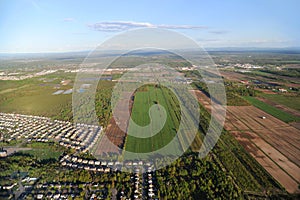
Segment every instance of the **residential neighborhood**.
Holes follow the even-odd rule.
[[[115,194],[118,199],[155,199],[156,193],[154,169],[153,163],[133,160],[124,162],[118,161],[92,159],[80,156],[82,153],[89,153],[102,133],[102,127],[93,125],[79,124],[74,125],[69,122],[54,120],[49,118],[29,115],[13,114],[0,113],[1,141],[5,142],[22,141],[29,144],[33,142],[44,143],[54,142],[67,149],[73,149],[72,153],[63,153],[59,159],[59,164],[62,169],[71,170],[83,170],[98,176],[105,174],[109,176],[122,170],[131,172],[130,180],[132,183],[131,189],[133,192],[128,194],[128,188],[122,189]],[[30,196],[36,199],[65,199],[74,198],[83,195],[87,198],[94,199],[106,199],[108,194],[106,184],[98,184],[94,182],[80,182],[76,183],[62,182],[39,182],[39,177],[30,177],[26,172],[20,180],[7,185],[0,185],[0,190],[10,192],[14,197],[23,198]],[[1,147],[0,152],[0,157],[4,158],[17,152],[29,149],[31,148],[23,148]],[[86,192],[85,188],[91,188]]]

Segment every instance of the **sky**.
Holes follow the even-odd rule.
[[[236,47],[250,48],[254,47],[263,48],[275,48],[300,47],[300,1],[296,0],[229,0],[225,1],[219,0],[178,1],[174,0],[128,1],[103,1],[47,0],[0,0],[0,53],[24,53],[80,51],[93,49],[106,40],[121,32],[134,28],[153,27],[173,30],[183,34],[193,39],[201,46],[205,48]]]

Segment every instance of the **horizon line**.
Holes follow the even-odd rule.
[[[226,46],[224,47],[205,47],[207,48],[201,47],[205,50],[210,51],[215,50],[219,50],[226,51],[227,48],[229,52],[233,50],[242,51],[265,50],[300,50],[300,46],[295,46],[277,47],[248,47],[230,46]],[[59,51],[49,51],[31,52],[0,52],[0,55],[7,54],[7,55],[10,54],[54,54],[73,53],[77,53],[90,52],[96,49],[83,49],[85,50],[81,50]],[[114,51],[120,51],[120,49],[109,49],[111,50],[106,50],[107,52]],[[181,50],[193,50],[186,48],[188,49],[181,48],[183,49],[178,49]]]

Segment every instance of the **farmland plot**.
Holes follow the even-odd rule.
[[[292,126],[257,108],[253,106],[227,106],[227,113],[224,128],[229,131],[250,154],[290,193],[300,193],[298,186],[300,182],[300,178],[299,174],[300,170],[300,131]],[[204,95],[200,90],[197,95],[199,102],[204,104],[204,105],[210,112],[210,99]]]

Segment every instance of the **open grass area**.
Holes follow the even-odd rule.
[[[56,90],[45,86],[35,85],[28,87],[4,94],[1,95],[0,102],[0,112],[15,113],[28,114],[35,115],[44,116],[63,119],[67,120],[70,119],[71,114],[65,115],[63,111],[68,110],[67,112],[70,113],[71,109],[71,94],[61,95],[51,95]]]
[[[52,151],[48,149],[35,149],[31,150],[23,151],[23,153],[26,153],[31,155],[35,157],[39,160],[52,159],[58,160],[58,159],[62,152],[56,151]]]
[[[59,74],[53,74],[24,80],[16,81],[0,81],[0,112],[26,114],[43,116],[50,117],[58,119],[66,120],[70,120],[72,116],[71,111],[71,102],[72,94],[67,94],[53,95],[54,92],[58,90],[67,90],[72,88],[72,85],[62,85],[59,83],[63,80],[68,79],[70,80],[73,76],[68,73],[63,73]]]
[[[287,107],[294,109],[298,111],[300,111],[300,96],[292,96],[277,94],[264,94],[264,92],[261,96],[276,103],[281,104]]]
[[[253,105],[258,108],[275,117],[283,121],[289,123],[287,122],[299,121],[300,119],[297,117],[285,112],[274,107],[257,99],[254,97],[243,97]]]
[[[29,150],[23,151],[21,152],[27,154],[34,156],[37,160],[44,160],[51,159],[58,160],[58,159],[63,152],[63,147],[55,145],[56,144],[46,143],[32,142],[34,143],[27,144],[26,147],[29,147],[33,149]]]
[[[132,136],[128,135],[126,145],[125,143],[125,148],[127,151],[143,153],[147,152],[151,152],[159,149],[168,144],[176,135],[177,130],[179,125],[180,117],[180,109],[178,101],[169,89],[162,87],[156,87],[152,85],[147,85],[141,90],[136,92],[135,94],[131,117],[138,125],[143,126],[150,124],[149,110],[152,105],[158,104],[164,107],[166,111],[167,117],[166,122],[160,132],[156,134],[155,131],[152,137],[143,138],[139,138]],[[156,121],[162,120],[159,118],[154,118],[151,120]],[[129,131],[133,131],[134,127],[129,126]],[[178,148],[180,148],[180,144],[178,144]],[[155,127],[152,128],[155,129]]]

